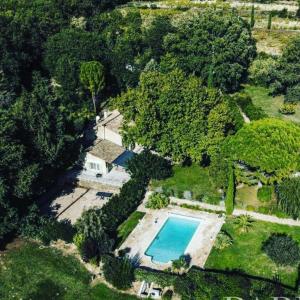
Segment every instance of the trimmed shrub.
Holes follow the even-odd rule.
[[[289,178],[284,180],[276,186],[277,201],[279,208],[289,215],[293,217],[294,218],[300,218],[300,180],[299,176],[294,178]]]
[[[146,204],[146,208],[156,209],[160,209],[168,206],[170,202],[170,201],[169,197],[164,194],[160,193],[158,193],[154,192],[154,193],[150,195],[148,200]]]
[[[231,215],[233,213],[234,207],[234,197],[235,189],[234,176],[234,172],[232,166],[229,169],[228,186],[227,188],[225,201],[226,213],[227,215]]]
[[[258,189],[257,193],[257,197],[260,201],[264,202],[268,202],[272,200],[273,187],[271,186],[262,186],[262,187]]]
[[[289,236],[285,234],[276,233],[271,235],[263,244],[262,249],[273,261],[279,265],[293,265],[297,264],[300,260],[300,251],[298,243]]]
[[[279,108],[279,112],[282,114],[288,115],[295,114],[296,110],[296,105],[292,103],[285,103]]]
[[[105,279],[115,287],[118,289],[124,290],[130,288],[132,285],[133,280],[134,282],[134,268],[131,262],[127,257],[122,257],[106,256],[102,258],[103,264],[103,272]]]

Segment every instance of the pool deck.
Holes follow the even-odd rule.
[[[149,267],[154,269],[161,270],[165,269],[171,266],[171,262],[163,264],[152,262],[151,257],[147,256],[144,254],[167,219],[171,215],[177,215],[200,219],[200,224],[187,247],[184,254],[189,254],[191,258],[191,265],[194,265],[203,268],[215,241],[216,237],[224,223],[224,218],[220,217],[216,214],[182,208],[171,205],[164,209],[156,210],[143,209],[146,213],[146,214],[119,249],[127,249],[130,257],[138,260],[141,266]]]

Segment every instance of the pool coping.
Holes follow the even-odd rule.
[[[164,225],[168,218],[172,215],[190,219],[196,219],[201,222],[202,226],[198,226],[189,243],[185,248],[184,255],[189,254],[191,257],[191,264],[200,267],[204,267],[206,261],[213,246],[214,241],[224,222],[224,217],[220,218],[220,216],[216,214],[192,210],[185,208],[171,206],[160,210],[147,210],[146,214],[117,251],[123,249],[123,250],[128,249],[128,256],[139,260],[139,265],[161,270],[171,267],[172,262],[164,263],[153,261],[151,256],[146,255],[145,253],[157,235]],[[157,224],[155,222],[157,218]]]
[[[146,253],[151,246],[154,242],[158,234],[162,231],[168,220],[172,217],[182,218],[183,219],[194,220],[198,222],[198,224],[190,239],[185,248],[183,254],[180,256],[188,254],[187,251],[195,235],[198,231],[201,224],[202,218],[190,217],[184,215],[172,213],[169,213],[163,224],[162,224],[157,233],[153,238],[149,245],[146,249],[144,253],[145,256],[150,257],[152,262],[156,264],[162,264],[160,265],[167,264],[172,264],[172,260],[171,260],[167,262],[161,262],[153,260],[153,256]]]

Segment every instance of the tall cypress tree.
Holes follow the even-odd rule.
[[[268,22],[267,29],[270,30],[272,26],[272,12],[270,12],[268,18]]]
[[[253,28],[255,24],[255,12],[254,5],[252,5],[251,13],[251,17],[250,24],[251,28]]]

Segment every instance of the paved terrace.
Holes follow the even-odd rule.
[[[183,216],[196,218],[200,220],[200,224],[186,249],[185,254],[189,254],[191,257],[191,264],[200,267],[204,267],[206,261],[212,248],[216,238],[224,222],[224,218],[219,216],[216,214],[209,213],[176,207],[169,207],[165,209],[155,210],[147,210],[146,214],[119,249],[129,249],[129,256],[139,260],[141,266],[145,266],[151,268],[163,270],[171,266],[171,262],[164,264],[160,264],[152,262],[151,257],[147,256],[144,254],[167,219],[171,214],[175,214]]]
[[[62,220],[66,219],[71,221],[72,224],[74,224],[84,211],[94,207],[101,208],[108,200],[109,194],[104,192],[100,193],[97,190],[80,188],[81,187],[77,187],[72,190],[64,190],[51,204],[50,208],[52,209],[52,213],[56,215],[58,220]],[[101,197],[102,194],[105,197]]]

